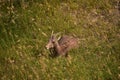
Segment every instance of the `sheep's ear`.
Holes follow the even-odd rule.
[[[61,36],[60,36],[56,39],[59,40],[61,39]]]
[[[61,32],[59,32],[54,35],[57,36],[61,34]]]
[[[55,37],[56,37],[60,35],[62,33],[59,32],[55,34],[54,33]]]
[[[52,29],[51,36],[53,36],[54,32]]]
[[[61,37],[60,33],[61,34],[60,32],[55,34],[54,33],[56,40],[59,40]]]

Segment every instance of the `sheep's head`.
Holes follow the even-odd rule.
[[[47,45],[46,44],[46,49],[49,49],[54,48],[54,42],[57,42],[59,40],[56,38],[57,34],[53,34],[53,30],[52,33]]]
[[[53,44],[55,41],[55,39],[53,35],[52,35],[50,39],[49,40],[48,44],[46,45],[46,49],[49,49],[54,47],[54,44]]]

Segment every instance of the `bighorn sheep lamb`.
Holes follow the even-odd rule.
[[[61,56],[66,56],[69,54],[67,52],[72,49],[76,47],[78,47],[78,45],[79,39],[72,36],[65,35],[61,36],[58,40],[56,37],[57,37],[57,34],[53,34],[53,33],[52,31],[51,38],[49,40],[48,45],[47,43],[46,48],[50,50],[50,51],[53,55],[55,57],[56,56],[63,55]]]

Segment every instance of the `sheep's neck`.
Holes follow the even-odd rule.
[[[55,49],[58,54],[63,54],[63,52],[58,42],[56,40],[54,44]]]

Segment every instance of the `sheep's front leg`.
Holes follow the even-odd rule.
[[[68,57],[68,53],[67,54],[66,52],[65,57]]]

